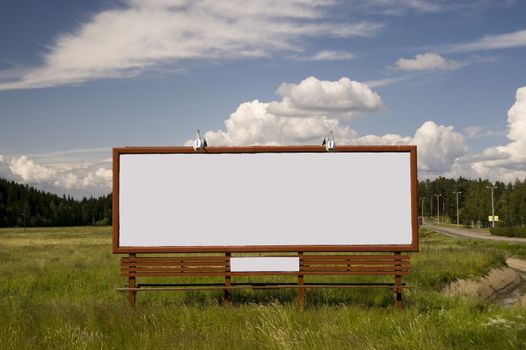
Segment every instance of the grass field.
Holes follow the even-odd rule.
[[[405,308],[401,311],[394,310],[392,292],[382,290],[307,290],[307,306],[302,310],[295,305],[295,291],[234,291],[232,307],[224,308],[221,303],[222,292],[203,292],[139,293],[136,310],[128,307],[126,294],[116,292],[115,288],[126,283],[119,275],[119,256],[111,255],[111,229],[107,227],[81,227],[77,228],[0,229],[0,349],[202,349],[336,349],[340,348],[373,349],[526,349],[526,310],[518,307],[503,307],[488,301],[464,298],[452,298],[440,293],[441,288],[453,280],[481,276],[493,267],[503,266],[507,255],[526,256],[526,245],[503,243],[457,240],[427,231],[421,232],[421,252],[412,255],[412,274],[405,282],[416,287],[404,292]]]

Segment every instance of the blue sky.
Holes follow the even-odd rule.
[[[212,145],[279,144],[317,144],[332,129],[339,144],[417,144],[419,148],[419,178],[445,175],[508,181],[526,177],[526,89],[519,89],[526,85],[526,1],[357,1],[184,1],[151,0],[65,1],[13,1],[0,4],[0,176],[72,196],[95,195],[111,192],[111,147],[134,145],[183,145],[200,129]]]

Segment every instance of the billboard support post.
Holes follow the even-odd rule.
[[[224,303],[226,306],[230,306],[232,302],[231,291],[230,286],[231,288],[231,276],[226,274],[225,273],[225,278],[224,285],[225,283],[224,296]],[[231,270],[230,265],[231,252],[227,252],[225,253],[226,267],[227,267],[226,271],[230,271]]]
[[[298,274],[298,281],[297,283],[299,287],[298,290],[298,304],[302,307],[304,306],[305,298],[304,278],[304,274]],[[303,260],[303,252],[298,252],[300,266],[303,266],[304,261]]]
[[[133,289],[136,287],[136,276],[130,274],[128,277],[128,287],[130,288],[129,295],[129,301],[130,305],[135,306],[136,300],[136,290]],[[137,254],[131,253],[129,255],[130,260],[135,260]],[[130,265],[130,271],[134,271],[136,267],[134,265]]]

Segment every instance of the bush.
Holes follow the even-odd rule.
[[[109,219],[105,218],[104,219],[97,221],[93,224],[96,226],[105,226],[110,225]]]
[[[496,227],[494,228],[490,228],[490,231],[492,235],[502,236],[513,237],[521,237],[526,238],[526,227]]]

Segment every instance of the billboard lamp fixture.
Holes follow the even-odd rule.
[[[323,144],[328,152],[329,152],[334,150],[336,145],[335,142],[334,137],[332,129],[329,134],[323,139],[322,146]]]
[[[197,130],[196,137],[193,143],[193,147],[195,151],[202,150],[206,148],[207,146],[207,142],[205,138],[201,138],[200,132],[198,128]]]

